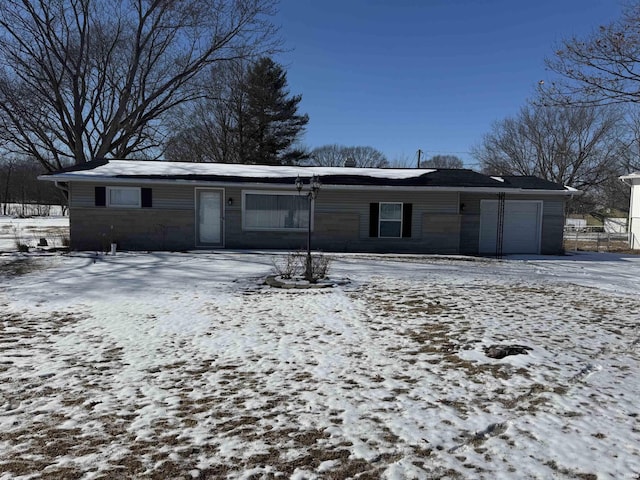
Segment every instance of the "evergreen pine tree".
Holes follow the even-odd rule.
[[[244,89],[247,101],[242,120],[244,135],[244,144],[243,153],[248,156],[243,163],[274,165],[295,164],[308,156],[304,150],[293,147],[309,120],[308,114],[300,115],[297,111],[302,95],[290,96],[285,69],[271,59],[266,57],[260,59],[250,67],[245,79]]]

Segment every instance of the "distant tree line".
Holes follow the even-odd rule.
[[[38,181],[37,176],[43,174],[46,170],[38,163],[33,161],[33,159],[13,157],[8,156],[0,159],[0,214],[7,215],[14,213],[21,214],[20,206],[29,204],[50,205],[66,205],[66,200],[61,191],[51,182]]]
[[[329,167],[342,166],[350,166],[364,168],[379,168],[388,167],[389,163],[385,155],[375,148],[368,146],[347,146],[336,144],[331,144],[314,148],[309,155],[308,164],[312,165]]]

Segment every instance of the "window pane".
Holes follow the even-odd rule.
[[[139,189],[131,189],[113,188],[109,188],[109,201],[110,205],[117,206],[138,206],[140,198],[140,193]]]
[[[401,222],[395,221],[380,221],[380,237],[401,237]]]
[[[388,203],[380,203],[380,219],[389,220],[401,220],[402,204]]]
[[[246,228],[264,229],[302,229],[307,228],[309,215],[309,202],[306,196],[276,194],[245,194],[244,219],[244,224]]]

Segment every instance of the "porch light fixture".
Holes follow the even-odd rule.
[[[229,197],[227,202],[228,206],[232,206],[233,202],[233,198],[231,197]]]
[[[307,247],[306,269],[305,273],[305,277],[310,283],[313,279],[311,252],[311,220],[312,202],[317,196],[321,186],[319,176],[313,175],[309,181],[309,189],[306,194],[308,199],[308,224]],[[301,195],[305,184],[298,174],[295,183],[295,187]]]

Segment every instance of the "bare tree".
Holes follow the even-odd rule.
[[[0,6],[0,132],[7,138],[11,151],[36,158],[47,170],[54,170],[69,164],[80,164],[94,158],[154,155],[162,140],[164,122],[168,113],[176,107],[202,96],[201,73],[210,65],[271,50],[277,43],[269,16],[274,13],[275,0],[99,0],[4,0]]]
[[[464,162],[458,157],[454,155],[435,155],[421,164],[422,167],[427,168],[460,169],[464,167]]]
[[[636,1],[624,10],[621,19],[602,27],[585,39],[573,37],[564,41],[553,57],[546,60],[547,68],[560,75],[559,79],[548,84],[542,81],[539,84],[542,95],[542,100],[548,104],[597,105],[617,103],[640,103],[640,18],[640,2]]]
[[[164,155],[165,159],[172,161],[242,163],[241,146],[244,142],[245,130],[243,123],[246,105],[243,80],[247,70],[246,61],[241,59],[217,63],[210,69],[205,86],[205,96],[178,109],[171,119],[171,134],[168,139]]]
[[[486,134],[481,144],[473,149],[473,154],[485,173],[504,175],[535,175],[560,184],[588,190],[599,186],[620,173],[620,158],[626,147],[621,140],[625,133],[622,115],[618,109],[611,107],[548,107],[527,105],[521,109],[518,115],[495,123],[490,133]]]
[[[331,144],[329,145],[324,145],[313,149],[310,154],[310,158],[308,162],[310,164],[318,166],[343,166],[346,159],[344,152],[345,147],[338,144]]]
[[[385,155],[375,148],[368,146],[346,146],[334,144],[314,148],[310,155],[310,164],[318,166],[344,166],[346,162],[352,162],[356,167],[367,168],[381,168],[388,167],[389,163]]]

